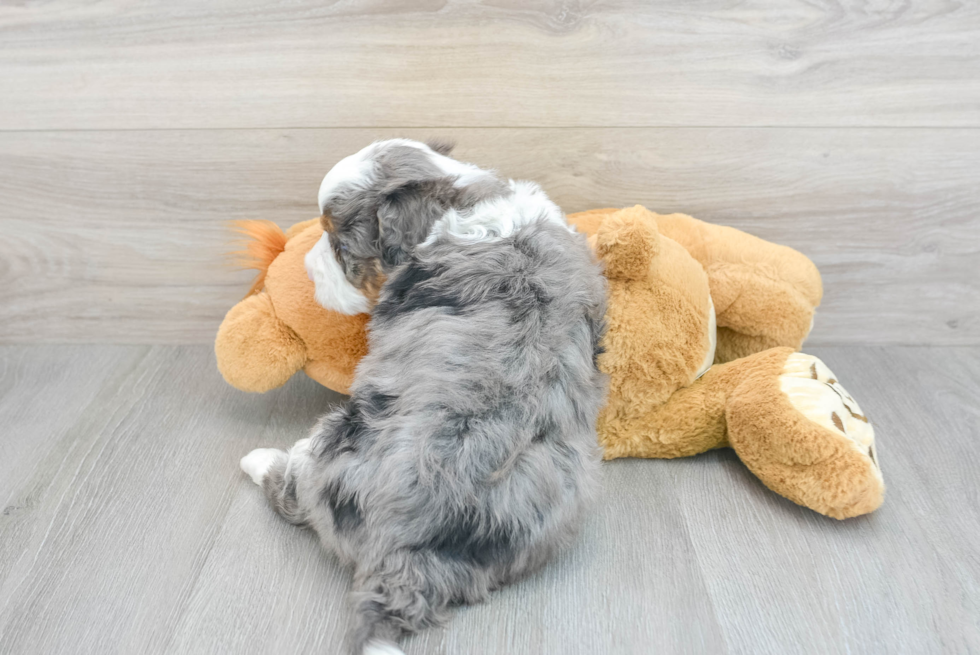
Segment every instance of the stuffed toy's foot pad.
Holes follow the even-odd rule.
[[[792,501],[833,518],[842,519],[870,513],[882,505],[885,488],[875,450],[874,431],[858,405],[821,361],[809,355],[773,349],[783,357],[772,359],[761,353],[758,370],[734,390],[725,407],[729,441],[742,460],[768,487]]]
[[[825,428],[835,431],[847,437],[856,449],[869,458],[880,474],[875,448],[873,428],[856,401],[847,392],[827,366],[816,357],[797,352],[789,355],[779,379],[781,389],[796,409],[810,420]]]

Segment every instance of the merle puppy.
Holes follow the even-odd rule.
[[[242,459],[242,467],[264,490],[275,509],[290,522],[314,528],[326,546],[355,567],[350,647],[354,653],[397,653],[398,636],[438,623],[452,604],[481,602],[489,592],[538,568],[572,539],[596,482],[598,455],[594,424],[603,401],[604,381],[596,366],[605,310],[605,281],[584,237],[568,227],[561,212],[535,184],[502,180],[491,172],[446,157],[447,149],[404,139],[376,143],[337,164],[324,179],[319,195],[324,235],[305,260],[320,303],[343,313],[374,311],[369,327],[369,353],[358,366],[349,402],[322,418],[310,436],[288,450],[259,449]]]

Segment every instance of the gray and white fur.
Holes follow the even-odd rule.
[[[584,237],[568,227],[560,211],[535,184],[510,181],[445,156],[446,150],[403,139],[376,143],[338,164],[325,178],[320,197],[325,230],[320,246],[306,260],[320,296],[336,306],[374,306],[369,328],[369,353],[358,366],[349,401],[320,420],[310,436],[288,450],[260,449],[243,458],[242,467],[262,487],[275,509],[289,521],[315,529],[325,546],[355,568],[351,597],[354,619],[347,638],[352,653],[396,653],[399,636],[441,623],[452,604],[482,602],[491,591],[536,570],[573,538],[597,482],[598,453],[595,421],[604,399],[605,381],[595,365],[604,328],[605,282]],[[382,280],[376,301],[370,295],[371,279]]]

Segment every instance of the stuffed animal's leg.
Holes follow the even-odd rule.
[[[730,443],[745,464],[771,489],[795,502],[832,517],[840,519],[868,513],[877,508],[883,500],[884,485],[875,450],[873,430],[866,416],[828,368],[818,358],[801,353],[790,353],[772,370],[760,370],[736,388],[728,401],[725,413]]]
[[[811,330],[815,306],[810,298],[788,281],[780,279],[777,273],[760,264],[751,266],[726,262],[718,262],[707,268],[712,298],[715,304],[718,328],[715,362],[722,363],[749,356],[773,347],[788,347],[798,350]],[[820,277],[812,265],[814,278],[810,286],[820,287]]]
[[[612,402],[603,410],[598,423],[600,442],[604,449],[604,460],[622,457],[671,458],[690,456],[716,448],[728,446],[725,414],[729,395],[746,380],[762,371],[778,370],[790,353],[791,349],[774,349],[737,361],[713,366],[702,376],[690,385],[675,392],[663,403],[644,410],[636,400]]]

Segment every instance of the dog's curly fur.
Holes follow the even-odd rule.
[[[289,521],[316,529],[325,545],[355,567],[350,648],[356,653],[386,648],[401,635],[438,623],[452,604],[480,602],[492,590],[535,570],[572,539],[596,483],[598,456],[595,424],[606,384],[596,367],[605,311],[605,282],[584,238],[567,227],[560,212],[536,186],[503,181],[491,173],[440,162],[441,153],[416,142],[393,141],[370,145],[353,175],[333,179],[321,202],[331,247],[318,256],[337,256],[350,283],[361,284],[367,266],[385,276],[369,327],[369,353],[358,366],[349,402],[321,419],[311,436],[288,451],[259,450],[246,457],[242,465],[263,487],[274,507]]]

